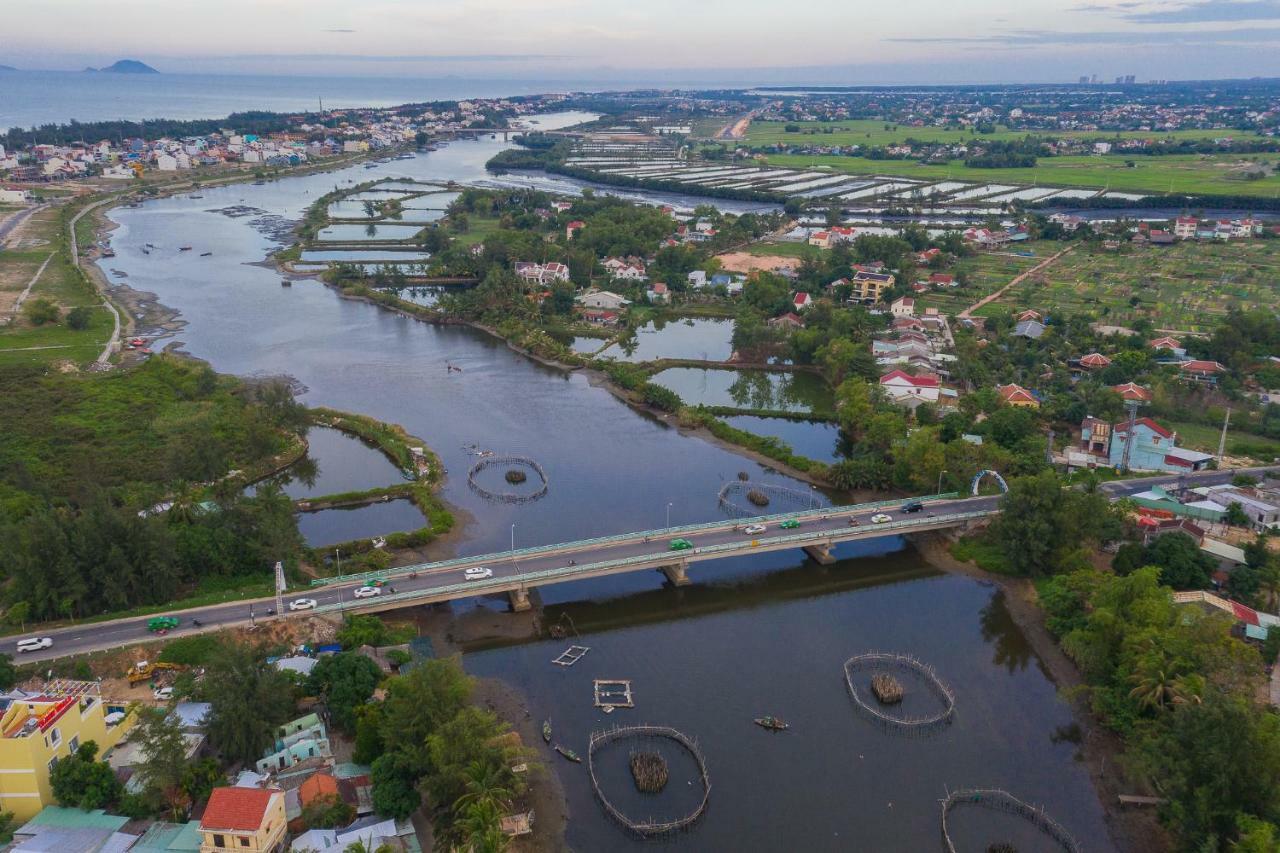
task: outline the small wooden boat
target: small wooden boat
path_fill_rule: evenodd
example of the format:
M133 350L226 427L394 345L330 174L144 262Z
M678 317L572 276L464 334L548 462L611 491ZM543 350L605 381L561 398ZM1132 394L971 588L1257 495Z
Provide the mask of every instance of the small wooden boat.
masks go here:
M769 715L754 720L755 724L771 731L784 731L790 728L789 724L779 718Z
M214 253L210 252L204 252L199 256L204 257L208 257L212 255Z
M193 248L190 246L181 246L183 247L179 247L179 251L182 252L190 251Z
M558 744L553 748L566 759L575 763L581 763L582 759L575 751Z
M292 283L289 279L285 279L281 281L281 287L291 287Z
M142 251L144 254L149 255L150 253L150 249L144 247Z
M552 728L549 720L544 720L542 727L542 736L545 743L550 743L552 736Z

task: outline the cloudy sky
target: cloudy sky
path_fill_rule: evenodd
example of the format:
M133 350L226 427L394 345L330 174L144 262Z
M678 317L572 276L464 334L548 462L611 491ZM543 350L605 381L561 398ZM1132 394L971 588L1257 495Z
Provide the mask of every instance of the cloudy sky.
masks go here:
M852 0L807 4L760 0L109 0L46 0L7 5L0 62L24 68L77 68L127 57L141 59L168 73L199 72L398 76L537 77L553 79L681 80L787 82L931 82L1062 81L1084 74L1135 74L1139 79L1280 76L1280 0L994 0Z

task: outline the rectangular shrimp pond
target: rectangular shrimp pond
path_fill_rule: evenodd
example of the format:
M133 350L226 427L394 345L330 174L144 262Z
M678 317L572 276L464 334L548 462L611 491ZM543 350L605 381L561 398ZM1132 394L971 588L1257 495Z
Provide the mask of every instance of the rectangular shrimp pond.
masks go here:
M831 411L833 407L833 394L829 385L818 375L805 372L790 373L755 370L741 370L679 367L664 370L652 376L651 381L678 394L686 404L806 413Z
M650 321L631 335L611 345L599 354L601 358L612 358L633 363L667 358L712 361L726 361L732 353L733 320L729 319L703 319L688 318L662 321Z
M465 653L464 665L473 675L502 679L522 693L532 728L550 722L552 745L530 737L538 761L559 776L569 804L565 846L575 850L645 850L653 845L610 819L592 787L592 769L602 794L626 817L672 821L698 809L704 790L697 759L678 743L639 732L591 747L591 734L641 724L671 727L696 742L710 782L707 810L685 830L664 838L661 847L695 851L861 851L913 853L940 850L941 799L960 788L1000 788L1045 810L1091 853L1114 853L1088 767L1077 760L1071 713L992 585L930 568L915 551L876 552L863 545L837 548L838 563L822 568L796 554L778 553L696 565L693 586L674 589L638 578L632 594L594 593L589 582L554 589L553 602L574 594L578 600L548 605L541 622L576 627L569 640L544 640ZM918 730L885 724L853 701L845 672L849 661L876 650L912 655L933 671L954 702L946 720ZM949 812L948 829L959 850L980 853L996 842L1011 842L1018 851L1061 851L1030 820L972 802ZM853 688L872 708L901 718L942 715L947 705L926 675L913 668L889 669L904 690L901 704L879 706L869 693L874 667L857 659L847 667ZM658 753L668 778L659 793L642 793L628 764L633 752ZM593 700L597 680L627 680L635 706L605 713ZM571 668L550 663L572 643L590 648ZM578 753L584 763L571 764L551 749L557 743ZM770 715L790 726L773 732L754 721Z

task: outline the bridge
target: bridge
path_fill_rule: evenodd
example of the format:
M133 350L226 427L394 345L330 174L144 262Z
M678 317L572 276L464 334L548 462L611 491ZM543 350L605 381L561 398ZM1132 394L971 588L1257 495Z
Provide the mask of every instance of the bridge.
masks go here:
M440 135L492 135L501 134L504 141L508 141L511 135L519 135L531 133L537 133L541 135L571 138L576 138L586 135L581 132L562 130L541 130L537 128L526 128L462 127L450 127L437 129Z
M999 496L959 496L951 494L812 509L750 518L720 520L520 549L315 580L310 590L294 591L283 597L240 601L170 612L182 618L176 636L247 625L265 618L283 618L289 611L268 616L267 609L300 597L315 599L317 607L306 612L337 615L387 610L481 596L507 595L516 611L530 608L530 592L544 586L638 571L658 571L676 587L692 582L691 571L700 563L731 557L786 550L802 550L819 564L833 562L832 549L840 543L967 526L987 519L998 513ZM34 628L24 636L50 636L54 641L52 648L20 656L22 661L44 660L151 640L144 615L49 630ZM1106 483L1102 490L1115 500L1159 485L1225 483L1240 473L1261 474L1266 468L1200 472L1183 476L1136 478ZM378 581L384 584L381 595L356 599L355 589ZM468 582L464 571L480 566L492 571L489 577ZM913 499L924 504L919 512L903 513L902 506ZM688 549L671 550L674 538L689 541ZM744 527L759 524L765 531L747 535ZM890 515L888 522L873 523L873 515ZM799 526L783 528L782 523L793 519Z

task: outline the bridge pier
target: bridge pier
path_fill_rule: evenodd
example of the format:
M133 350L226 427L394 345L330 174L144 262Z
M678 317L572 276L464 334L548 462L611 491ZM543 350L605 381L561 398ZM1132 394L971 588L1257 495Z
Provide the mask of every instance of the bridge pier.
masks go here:
M821 544L819 545L804 546L802 550L813 560L820 565L829 565L836 561L832 554L833 545L829 544Z
M521 612L528 611L531 607L528 590L526 587L520 587L509 592L510 601L513 612Z
M663 566L659 569L673 586L679 587L689 585L691 582L687 575L685 564L671 564L673 565Z

